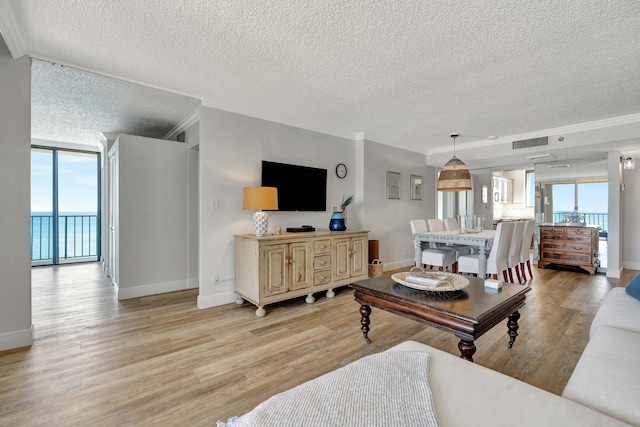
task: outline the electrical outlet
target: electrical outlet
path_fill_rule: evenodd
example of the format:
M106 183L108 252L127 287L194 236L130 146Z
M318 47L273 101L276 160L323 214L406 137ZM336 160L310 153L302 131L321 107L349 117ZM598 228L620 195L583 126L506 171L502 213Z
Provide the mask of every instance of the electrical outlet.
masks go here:
M214 275L213 278L213 285L216 286L220 284L219 276L218 275Z

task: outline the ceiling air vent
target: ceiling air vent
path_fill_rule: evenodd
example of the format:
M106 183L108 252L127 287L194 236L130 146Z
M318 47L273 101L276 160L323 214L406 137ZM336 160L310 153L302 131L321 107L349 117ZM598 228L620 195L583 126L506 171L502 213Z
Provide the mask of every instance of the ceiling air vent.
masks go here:
M548 137L538 137L540 138L535 138L523 140L515 141L512 142L512 150L534 147L548 145Z

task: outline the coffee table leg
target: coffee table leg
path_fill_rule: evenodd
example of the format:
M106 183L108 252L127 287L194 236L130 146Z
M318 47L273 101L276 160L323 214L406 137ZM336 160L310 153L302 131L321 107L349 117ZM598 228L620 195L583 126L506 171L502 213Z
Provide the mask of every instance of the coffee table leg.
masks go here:
M371 310L370 306L362 304L360 308L361 320L361 330L368 345L371 341L368 336L370 320L369 315L370 317Z
M461 339L458 344L458 348L461 353L460 357L466 360L473 362L473 355L476 351L476 347L473 340Z
M509 344L509 348L512 348L516 338L518 335L517 330L519 329L518 320L521 316L519 312L515 311L508 316L508 323L507 323L510 339Z

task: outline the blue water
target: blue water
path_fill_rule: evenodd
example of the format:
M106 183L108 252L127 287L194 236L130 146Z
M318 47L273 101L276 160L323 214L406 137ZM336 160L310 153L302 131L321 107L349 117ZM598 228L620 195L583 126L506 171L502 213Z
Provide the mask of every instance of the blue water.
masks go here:
M59 213L58 223L59 231L59 240L58 244L59 256L61 260L73 258L97 256L97 213L75 212ZM51 260L53 256L53 218L51 212L31 212L31 245L32 261Z

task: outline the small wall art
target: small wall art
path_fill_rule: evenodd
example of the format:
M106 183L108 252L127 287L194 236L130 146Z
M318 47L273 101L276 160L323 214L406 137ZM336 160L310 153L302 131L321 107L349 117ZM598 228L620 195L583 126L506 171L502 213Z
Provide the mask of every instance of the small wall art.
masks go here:
M410 177L410 186L411 192L410 196L411 200L422 200L422 176L412 175Z
M387 199L401 199L401 174L396 172L392 172L388 171L387 174Z

